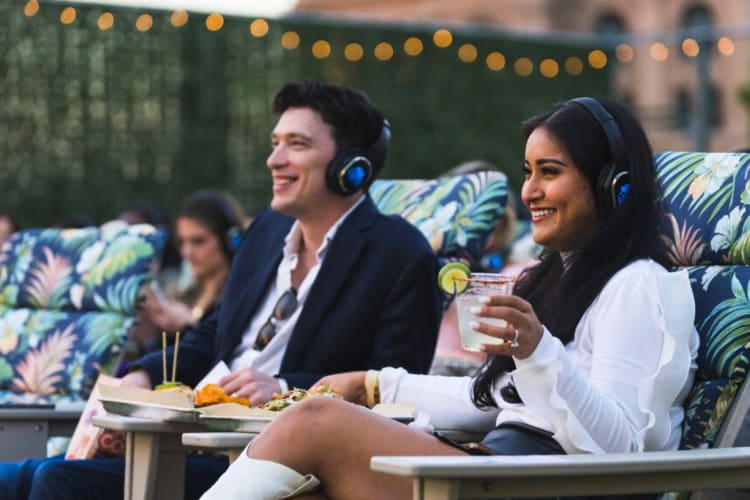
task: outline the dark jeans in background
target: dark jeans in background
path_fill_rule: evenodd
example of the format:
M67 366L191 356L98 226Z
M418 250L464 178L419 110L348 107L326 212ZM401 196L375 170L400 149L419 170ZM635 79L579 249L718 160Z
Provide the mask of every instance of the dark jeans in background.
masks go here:
M65 460L60 456L38 460L28 460L18 463L0 463L0 500L82 500L119 499L123 498L125 459ZM228 466L228 459L191 454L186 459L185 486L185 500L197 499L215 482Z

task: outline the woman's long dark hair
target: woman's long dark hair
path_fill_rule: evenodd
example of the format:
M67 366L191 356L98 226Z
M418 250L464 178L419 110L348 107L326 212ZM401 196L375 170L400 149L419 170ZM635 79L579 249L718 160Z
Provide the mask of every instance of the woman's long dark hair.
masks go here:
M660 236L663 219L652 151L642 127L626 109L616 103L599 101L613 117L622 136L630 174L630 191L623 204L614 210L600 211L598 228L579 248L566 257L565 270L559 251L544 250L538 264L522 273L514 289L514 294L529 301L540 320L552 334L566 344L572 340L577 325L585 312L605 285L616 272L637 259L650 258L666 267L667 261ZM558 140L578 169L583 172L595 191L600 170L612 161L612 153L607 137L591 112L579 104L569 102L556 105L550 110L523 123L522 132L526 141L536 128L542 128ZM498 406L492 395L493 384L500 375L516 368L511 356L493 356L488 358L474 381L472 398L475 405L481 408Z

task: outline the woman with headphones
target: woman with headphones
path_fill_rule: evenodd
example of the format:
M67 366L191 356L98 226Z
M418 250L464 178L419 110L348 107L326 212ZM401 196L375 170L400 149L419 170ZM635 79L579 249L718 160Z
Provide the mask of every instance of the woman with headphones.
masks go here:
M189 270L189 285L177 292L173 300L169 300L158 287L148 288L141 304L139 318L144 325L152 325L157 334L161 331L174 332L195 324L213 309L220 299L235 248L244 227L244 218L235 201L227 194L206 190L192 194L183 204L178 213L175 223L175 234L180 255Z
M511 295L485 296L475 311L474 329L505 341L498 345L483 345L489 357L476 377L413 375L399 368L344 373L323 378L318 384L328 384L340 392L347 401L331 398L310 398L285 410L247 448L203 498L282 498L317 489L327 498L411 498L412 480L370 472L371 455L561 454L606 453L677 449L684 412L682 405L693 380L699 339L693 324L695 305L686 271L670 272L660 238L661 209L651 148L639 123L623 106L583 97L558 105L524 123L525 149L522 200L531 212L534 240L545 248L538 264L522 272ZM432 427L485 433L481 443L458 444L438 434L383 418L365 408L380 402L410 402L429 416ZM491 326L481 318L505 319L506 326Z

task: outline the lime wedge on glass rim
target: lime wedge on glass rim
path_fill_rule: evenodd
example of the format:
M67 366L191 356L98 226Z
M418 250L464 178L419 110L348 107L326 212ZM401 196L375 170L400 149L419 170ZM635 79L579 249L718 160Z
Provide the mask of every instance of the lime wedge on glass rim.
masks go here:
M457 294L463 292L468 286L471 272L468 266L460 262L449 262L440 269L438 276L438 285L441 290L449 294Z

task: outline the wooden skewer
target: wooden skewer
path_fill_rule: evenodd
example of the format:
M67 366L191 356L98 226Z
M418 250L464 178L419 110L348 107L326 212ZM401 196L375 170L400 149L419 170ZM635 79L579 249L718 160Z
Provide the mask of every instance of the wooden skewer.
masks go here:
M177 331L175 340L173 356L172 377L173 384L176 380L176 372L178 355L179 341L180 337L180 333L181 332Z
M167 361L166 354L167 340L167 336L166 331L162 331L162 347L163 369L163 382L167 382Z

